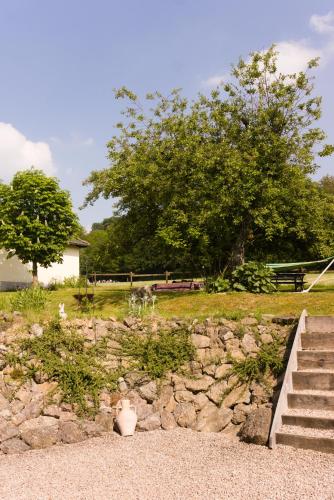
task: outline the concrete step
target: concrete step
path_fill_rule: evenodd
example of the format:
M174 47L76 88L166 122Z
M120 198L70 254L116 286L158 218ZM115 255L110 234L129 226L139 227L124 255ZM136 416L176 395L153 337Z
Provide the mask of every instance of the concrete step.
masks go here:
M311 391L305 390L303 391L295 391L288 394L288 408L302 409L321 410L334 411L334 391Z
M334 412L320 412L314 411L315 412L304 410L308 413L304 414L303 415L302 410L298 413L289 413L282 415L282 421L283 425L295 426L307 428L326 429L330 430L334 430ZM331 416L323 416L327 414L331 413Z
M298 371L292 373L293 388L297 391L300 390L307 390L334 391L334 372L332 371Z
M323 368L326 369L334 369L334 351L318 351L316 350L312 351L308 351L298 351L297 354L298 366L298 370Z
M334 316L307 316L306 319L306 331L309 332L320 332L324 333L329 332L334 332Z
M312 429L296 427L295 426L283 425L278 433L276 433L276 440L277 444L291 446L295 448L309 449L321 452L330 453L334 453L334 431L332 430Z
M328 351L334 351L334 332L313 332L311 333L302 333L301 337L301 341L302 349L305 350Z

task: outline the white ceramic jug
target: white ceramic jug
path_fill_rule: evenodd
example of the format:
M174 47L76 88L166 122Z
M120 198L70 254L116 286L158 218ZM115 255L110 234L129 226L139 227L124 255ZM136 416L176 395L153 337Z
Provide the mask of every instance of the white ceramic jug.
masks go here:
M134 433L137 421L137 416L135 408L128 399L121 399L116 408L116 422L122 436L132 436Z

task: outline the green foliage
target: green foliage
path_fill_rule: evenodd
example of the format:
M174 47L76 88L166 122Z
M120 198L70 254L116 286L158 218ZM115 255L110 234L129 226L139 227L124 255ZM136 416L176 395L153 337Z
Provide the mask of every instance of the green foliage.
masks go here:
M147 373L151 378L161 378L166 372L170 371L177 372L186 362L191 361L194 357L195 349L190 340L188 331L182 329L178 329L173 331L162 331L157 335L150 334L145 336L131 335L124 336L122 343L122 355L129 356L136 368Z
M72 276L64 278L63 283L63 287L66 288L82 288L86 286L87 285L87 281L85 276L81 276L79 277L75 276Z
M229 359L232 363L231 373L235 374L241 383L249 383L253 381L260 382L264 382L266 377L270 374L272 374L277 377L283 371L284 367L283 356L281 353L281 347L280 342L276 341L270 344L266 344L262 345L260 350L257 354L255 358L247 356L243 361L238 361L230 357Z
M86 346L84 337L74 332L64 330L57 320L49 324L42 336L23 340L19 345L20 355L7 354L7 362L15 366L21 366L26 378L35 377L41 374L47 376L48 380L58 382L63 397L63 401L78 405L78 411L84 413L98 410L99 395L104 388L114 391L117 387L117 380L119 373L110 373L102 366L101 361L106 353L107 345L105 339L92 346ZM89 401L94 404L92 408L88 405Z
M237 267L232 274L232 286L235 291L246 291L254 293L271 293L276 291L276 286L271 281L274 274L271 269L263 264L254 262L249 262Z
M208 293L219 293L227 291L230 289L230 281L222 276L223 275L218 275L220 276L208 278L205 283L205 288Z
M50 299L49 292L39 286L34 288L27 288L16 292L11 296L10 301L10 306L12 311L34 311L39 312L43 310L46 306Z
M69 194L60 188L57 180L46 176L42 171L32 169L16 173L9 186L2 185L0 191L0 245L8 251L10 256L15 254L24 263L33 262L33 273L34 283L37 279L37 264L47 268L53 263L62 261L63 252L70 238L79 228L76 215L72 212L72 206Z
M3 296L2 297L0 293L0 311L7 311L10 307L9 299L7 297Z
M48 290L53 290L53 291L61 289L70 288L83 288L87 285L87 281L85 276L76 277L78 276L70 276L65 278L62 282L57 280L54 280L50 282L48 286Z
M334 196L334 176L330 175L325 175L320 179L319 184L320 187L327 195Z
M308 71L285 76L277 71L277 52L273 46L268 51L253 53L247 61L241 59L233 69L230 83L213 90L209 96L201 95L193 103L183 98L178 90L173 90L167 98L158 92L147 96L147 105L141 103L134 93L124 88L117 92L117 98L131 100L124 113L126 120L118 125L118 130L108 144L110 168L92 172L86 183L92 187L85 203L93 203L99 196L116 198L120 247L127 262L163 268L180 265L189 268L205 269L207 274L220 272L227 266L231 271L246 258L262 258L266 255L280 255L282 259L290 256L307 258L330 255L333 251L334 219L334 203L322 195L317 183L310 178L317 168L316 150L321 155L331 154L333 148L324 144L325 134L316 124L321 115L321 99L313 94L313 81L307 72L317 65L313 60Z
M79 308L82 313L92 313L94 310L94 297L91 299L85 295L81 298L81 299L79 303Z
M242 339L244 336L246 332L246 327L244 325L240 324L239 324L236 329L234 333L234 334L237 338Z
M112 260L113 256L111 251L112 241L111 232L106 229L94 229L85 237L90 244L89 246L81 251L80 267L82 273L89 272L87 273L100 272L112 272L113 268Z

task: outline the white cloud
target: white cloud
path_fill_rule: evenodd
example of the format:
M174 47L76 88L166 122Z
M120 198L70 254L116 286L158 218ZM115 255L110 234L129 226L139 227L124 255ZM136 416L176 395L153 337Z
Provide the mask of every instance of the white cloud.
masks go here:
M330 34L334 33L334 12L330 11L325 15L322 16L318 15L312 15L310 19L310 24L313 29L317 32L321 34Z
M319 57L323 60L325 56L324 50L314 48L311 46L304 40L295 41L291 40L292 41L283 41L276 44L276 49L278 53L277 66L278 73L289 74L306 70L308 62L312 59ZM231 78L227 73L220 76L213 76L202 82L202 85L208 87L216 87L223 82L227 82Z
M322 42L319 49L308 40L303 39L299 40L287 40L276 43L276 49L279 53L277 62L278 72L289 74L307 70L307 63L312 59L320 57L320 65L324 67L334 55L334 11L330 11L325 15L312 15L310 19L310 25L318 34L322 35ZM202 84L208 87L214 87L220 84L222 80L226 82L229 78L227 74L220 75L214 75L203 81Z
M0 179L6 181L11 180L12 176L18 171L27 169L33 166L44 171L48 175L53 175L56 170L53 162L52 155L49 145L45 142L34 142L29 140L20 132L11 125L11 124L0 122Z
M307 69L307 65L310 60L318 57L322 58L323 54L323 50L314 48L305 41L301 40L299 41L284 41L276 44L276 49L278 52L277 68L279 73L288 74L303 71Z
M225 82L229 79L229 75L226 73L221 75L216 75L211 77L207 79L202 82L202 85L208 87L216 87Z

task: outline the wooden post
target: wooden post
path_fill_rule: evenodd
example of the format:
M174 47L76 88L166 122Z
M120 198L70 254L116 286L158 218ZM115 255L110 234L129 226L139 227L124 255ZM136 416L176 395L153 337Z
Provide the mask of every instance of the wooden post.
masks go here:
M130 274L130 283L131 281L130 287L132 290L133 282L133 273L132 272L128 273Z
M168 283L169 279L168 281L169 275L170 273L167 271L165 271L165 281L167 285Z
M96 288L97 283L96 276L96 270L94 273L94 285Z

